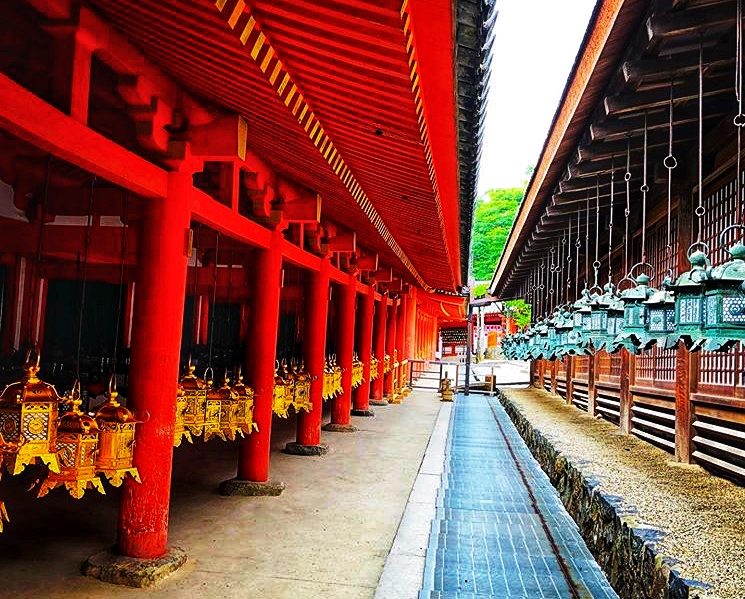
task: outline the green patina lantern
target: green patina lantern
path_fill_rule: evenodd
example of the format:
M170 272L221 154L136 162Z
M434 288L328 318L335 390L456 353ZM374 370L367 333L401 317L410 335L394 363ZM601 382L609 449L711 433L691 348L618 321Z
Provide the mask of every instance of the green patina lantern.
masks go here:
M607 339L607 331L608 311L611 299L609 295L609 290L607 284L603 293L597 294L593 294L590 303L590 324L589 339L592 347L596 352L605 349L607 343L612 341L612 339Z
M547 320L546 324L548 331L548 337L546 347L546 352L545 357L550 360L553 360L557 359L557 353L559 349L559 335L556 326L559 315L558 309L557 308Z
M666 349L674 347L677 343L677 337L675 334L675 299L672 293L667 289L663 285L662 289L654 290L649 299L644 302L647 307L647 331L650 341L650 346L655 344Z
M649 287L650 277L642 273L635 279L631 279L635 285L620 292L620 298L624 307L624 318L621 332L614 341L614 345L625 348L631 352L637 354L650 348L654 341L647 333L648 313L646 301L651 297L655 290Z
M531 325L527 328L526 333L527 340L526 347L526 354L525 354L528 359L537 359L537 332L534 325Z
M573 320L572 315L567 306L563 306L559 311L559 313L556 319L556 329L558 340L556 355L559 360L568 355L569 355L572 348L570 342L570 335L573 329Z
M700 350L704 342L705 306L705 284L709 277L710 262L707 255L701 250L697 250L689 254L688 259L691 265L690 270L680 275L674 283L665 286L673 293L675 302L675 333L668 338L676 343L681 342L691 351Z
M703 335L705 339L704 348L711 351L727 351L740 341L745 340L745 246L739 241L728 250L732 259L719 266L710 269L709 275L704 284L705 294Z
M609 294L609 298L607 312L606 342L605 349L607 353L614 353L620 350L620 347L615 344L615 340L619 334L623 332L624 314L624 306L613 284L607 283L610 287Z

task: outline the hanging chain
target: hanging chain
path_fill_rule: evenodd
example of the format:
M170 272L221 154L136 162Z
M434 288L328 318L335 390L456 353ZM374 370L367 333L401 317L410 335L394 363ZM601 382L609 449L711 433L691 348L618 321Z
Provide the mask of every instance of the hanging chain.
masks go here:
M565 301L568 303L571 297L572 285L571 276L572 268L572 219L570 215L569 223L567 241L567 266L566 271L567 275L566 280L566 297Z
M589 191L586 199L586 213L585 244L585 289L589 288L588 287L589 279L589 232L590 228L589 219L589 204L590 206L589 197Z
M643 149L643 181L640 189L642 193L642 217L641 240L641 263L646 263L646 221L647 199L647 194L649 190L649 186L647 182L647 174L648 166L647 162L648 150L648 129L647 114L645 111L644 120Z
M214 266L213 284L212 297L212 303L210 312L209 327L209 344L208 365L211 370L212 366L213 352L215 332L215 317L217 293L218 273L218 262L219 248L220 234L218 230L216 237L215 245Z
M615 176L615 157L613 155L611 165L610 199L610 205L608 229L608 283L612 283L612 245L613 237L614 215Z
M625 220L624 243L624 275L629 276L629 248L630 244L629 233L630 203L630 183L631 179L630 164L630 137L627 137L626 166L626 170L624 177L626 192L626 203L624 213Z
M44 230L44 224L46 219L50 181L51 160L52 156L48 154L46 168L43 194L42 199L36 253L34 268L33 291L31 302L31 312L32 318L29 318L28 339L30 345L35 346L38 342L34 334L33 326L36 321L37 314L41 307L41 300L40 296L41 292L41 265L43 248Z
M580 212L577 212L577 236L575 242L575 296L578 300L580 291L579 286L579 277L580 255L580 250L582 244L580 234L581 220L581 216Z
M673 154L674 110L674 79L670 83L669 106L669 124L668 147L668 154L662 162L668 172L667 193L666 246L666 254L668 262L668 273L672 278L673 269L671 213L672 215L672 172L677 166L677 161Z
M127 291L124 288L125 268L127 252L127 226L130 192L126 191L124 196L122 222L122 240L120 260L120 266L119 289L117 313L117 318L113 342L112 360L113 362L113 374L116 375L120 328L120 324L122 319L123 305L123 297Z
M93 222L94 191L96 183L95 175L91 180L90 184L89 201L87 217L87 226L84 244L83 269L81 283L80 305L78 327L77 351L76 360L77 379L80 380L80 365L84 314L87 286L87 277L89 254Z
M595 222L595 243L594 250L595 252L593 265L594 275L594 287L598 286L599 271L601 264L599 260L599 236L600 214L599 177L596 177L596 191Z
M694 211L698 219L697 243L700 243L702 239L703 217L705 213L703 201L703 45L700 40L699 47L699 73L698 124L698 205Z
M745 220L743 216L741 159L742 161L742 130L745 125L745 114L743 114L743 76L742 72L743 62L743 11L742 0L737 0L737 25L736 29L737 41L736 61L735 84L735 90L738 114L734 117L734 125L736 126L737 140L736 173L736 202L737 218L739 223L743 223Z

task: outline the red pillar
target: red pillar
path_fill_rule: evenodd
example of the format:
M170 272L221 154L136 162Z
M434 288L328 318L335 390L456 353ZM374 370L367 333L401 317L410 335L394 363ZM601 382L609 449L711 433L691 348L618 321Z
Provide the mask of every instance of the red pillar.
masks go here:
M374 347L374 352L375 356L378 360L378 378L372 382L371 391L371 405L387 405L387 401L383 400L383 389L384 377L383 373L386 342L386 329L387 297L382 297L375 308Z
M394 387L393 374L394 352L396 340L397 303L392 300L387 320L386 343L386 352L390 357L391 365L391 369L389 373L385 375L384 386L385 399L390 402L393 397L393 391Z
M347 283L341 287L341 295L339 305L339 314L337 336L338 362L342 369L342 384L343 390L342 394L334 399L332 407L331 424L327 429L333 431L342 431L355 430L351 425L351 414L352 392L351 386L355 333L355 318L356 280L354 275L349 275Z
M408 307L408 295L402 295L399 301L399 306L397 316L396 333L396 346L398 358L400 364L398 372L399 379L396 385L400 392L407 382L405 375L405 367L403 363L406 358L405 351L406 327L406 319Z
M417 310L416 289L412 289L408 296L406 316L406 333L404 350L405 352L404 357L410 360L415 358L416 319Z
M134 462L139 471L142 483L129 479L125 481L120 507L118 538L118 551L125 556L140 558L156 558L166 554L176 401L187 268L187 243L190 220L189 198L192 188L191 175L176 172L169 174L167 199L145 202L145 215L141 231L137 294L135 302L132 360L129 382L129 406L139 418L148 416L137 428L134 455Z
M240 482L266 483L269 478L271 429L272 421L272 402L280 303L283 237L281 231L274 230L269 248L258 252L254 273L255 280L251 318L251 338L253 343L247 348L247 370L249 381L255 392L254 417L258 429L240 442L237 479L235 485L227 484L220 490L224 493L249 494L261 493L254 484L247 487Z
M373 335L374 297L374 293L372 288L368 288L366 292L362 297L361 304L360 339L359 356L363 364L363 382L355 391L353 409L352 414L356 416L369 416L373 415L369 408L370 393L371 389L370 378L370 365L372 353Z
M319 271L310 273L307 289L305 308L305 329L303 333L304 356L308 373L315 379L311 382L310 396L313 406L311 413L300 412L298 416L296 444L303 447L320 446L323 403L322 395L325 360L326 338L329 298L329 262L324 260ZM294 453L301 453L288 446L287 451Z

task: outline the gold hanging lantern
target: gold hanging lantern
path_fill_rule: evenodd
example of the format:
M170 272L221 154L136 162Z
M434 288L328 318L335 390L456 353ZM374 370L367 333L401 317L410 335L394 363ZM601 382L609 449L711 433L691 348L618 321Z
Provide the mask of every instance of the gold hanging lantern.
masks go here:
M119 403L114 376L112 376L106 396L106 400L97 411L94 418L99 429L98 450L95 465L96 472L105 476L113 486L119 487L128 474L140 483L139 472L133 464L134 441L135 431L137 422L133 413Z
M337 363L337 359L336 354L332 354L332 369L333 373L332 384L332 396L336 397L340 396L343 392L342 379L342 369Z
M331 365L331 361L330 356L327 356L325 361L323 377L323 389L322 396L324 401L331 399L333 396L333 379L334 373Z
M8 444L0 432L0 479L2 475L3 452L10 451L13 444ZM9 518L4 502L0 500L0 533L3 533L4 522L9 522Z
M353 357L352 384L352 389L357 389L363 382L363 371L364 365L360 360L358 355L354 352Z
M310 413L313 408L310 397L311 375L305 371L303 360L299 365L293 364L295 379L294 397L293 404L296 412L303 411Z
M211 367L205 371L205 384L207 392L205 402L204 415L203 434L204 442L215 436L225 440L221 425L221 414L222 394L220 389L215 388L214 381L214 374Z
M40 461L46 464L52 472L59 473L59 467L55 447L55 438L59 404L61 400L53 385L44 382L37 377L40 367L40 355L37 350L34 360L30 351L27 356L22 380L8 385L0 395L0 432L6 441L0 448L2 452L2 462L11 474L16 475L23 471L26 466Z
M235 420L237 431L242 435L248 435L254 430L258 431L258 427L253 420L254 402L255 397L254 390L243 383L243 378L240 367L237 374L237 381L232 388L236 398L237 408L236 406Z
M391 357L389 354L385 354L384 359L384 365L383 372L384 374L388 374L391 370Z
M273 391L273 399L272 408L274 413L280 417L284 418L288 418L288 406L287 397L288 391L287 384L281 373L279 361L275 361L275 375Z
M9 518L4 502L0 500L0 533L3 533L4 522L9 522Z
M373 381L378 379L379 373L378 371L379 361L375 356L372 355L370 365L370 380Z
M187 367L187 372L181 379L179 383L179 394L185 398L186 402L186 406L183 416L184 426L187 432L184 436L188 435L187 439L191 442L191 435L198 436L203 433L205 418L207 393L207 389L204 381L195 375L195 367L190 360Z
M189 403L189 399L182 385L183 378L179 383L177 393L174 434L174 447L179 447L185 437L189 443L193 442L191 435L186 426L186 413Z
M57 456L60 467L60 473L49 472L45 479L39 482L38 498L44 496L50 491L60 486L64 486L73 498L80 499L87 489L95 489L102 494L106 494L102 482L96 473L96 454L98 450L99 428L95 420L78 409L81 403L79 382L76 381L70 396L72 404L72 409L60 417L57 428L56 445Z
M243 433L238 425L237 419L238 397L230 385L230 381L226 372L224 377L222 386L214 389L208 394L208 404L212 399L212 397L218 397L220 404L220 414L219 418L220 426L220 433L215 434L224 440L235 440L236 436ZM207 436L204 440L208 440Z

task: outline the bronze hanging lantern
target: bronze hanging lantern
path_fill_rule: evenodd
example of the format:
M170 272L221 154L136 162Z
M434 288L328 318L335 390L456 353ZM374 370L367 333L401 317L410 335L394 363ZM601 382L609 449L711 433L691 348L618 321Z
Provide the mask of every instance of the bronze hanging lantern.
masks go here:
M78 409L81 404L79 383L76 381L71 394L72 409L60 417L57 428L56 449L60 469L59 473L49 472L45 478L39 482L38 497L44 496L57 487L64 486L72 497L80 500L87 489L96 489L100 494L105 494L103 484L96 472L96 457L99 439L99 428L95 420Z
M5 444L0 447L2 451L2 461L9 473L16 475L23 471L27 465L42 462L46 464L52 472L60 473L56 450L56 428L59 406L61 399L53 385L46 383L37 377L40 367L40 354L37 349L35 359L29 351L24 368L24 377L19 381L8 385L0 395L0 433L4 438Z
M310 396L310 388L312 379L310 374L306 372L304 362L300 361L299 365L294 361L293 366L295 381L293 400L293 405L296 412L304 411L310 413L313 408Z
M236 425L241 434L245 436L249 434L254 430L258 430L258 427L253 420L255 394L253 389L244 384L241 370L239 366L237 374L237 380L233 387L233 391L236 397L237 405L235 416Z
M128 474L139 483L140 479L137 468L133 465L134 439L137 421L133 413L119 403L114 376L109 384L106 400L96 413L94 418L99 428L99 436L98 451L95 468L97 473L106 477L113 486L120 486Z
M184 437L189 443L193 443L190 431L186 428L186 413L189 403L189 399L186 394L182 385L182 381L179 381L177 392L177 396L174 431L174 447L179 447Z
M224 377L222 386L216 390L220 395L220 425L224 440L234 441L238 435L242 435L242 431L237 422L238 397L234 389L230 384L230 380L226 372Z
M190 360L187 367L187 372L180 380L178 393L184 396L186 400L186 407L183 420L188 435L187 439L191 442L191 435L198 436L202 435L204 429L206 409L207 389L204 380L195 375L195 367Z
M203 436L205 442L216 436L225 440L221 425L221 410L223 395L220 389L215 387L214 374L212 367L208 367L205 372L205 377L206 395L204 413Z
M379 368L379 361L377 357L371 355L370 370L370 380L373 381L377 379L379 375L378 366Z
M284 418L288 418L288 408L289 404L287 400L288 390L286 381L282 374L279 361L275 361L275 374L273 390L273 399L272 408L274 413L278 416Z
M634 279L630 279L635 285L620 292L620 298L624 306L624 319L621 332L614 341L614 345L625 348L633 354L637 354L649 349L654 343L654 339L649 336L647 328L648 324L648 310L647 301L657 291L649 286L651 279L647 274L642 273Z

